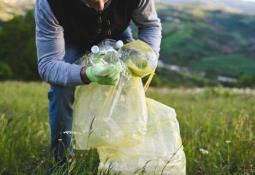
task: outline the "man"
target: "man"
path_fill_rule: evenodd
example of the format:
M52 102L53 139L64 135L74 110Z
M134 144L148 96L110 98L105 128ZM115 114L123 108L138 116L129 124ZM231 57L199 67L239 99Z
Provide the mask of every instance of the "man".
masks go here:
M96 67L85 67L81 65L75 64L80 57L94 45L107 38L128 42L132 40L132 34L129 26L131 18L138 27L139 34L139 39L144 41L152 47L158 56L161 37L161 25L156 13L153 0L37 0L35 10L36 32L36 39L38 59L38 71L43 80L49 82L51 86L48 94L49 104L49 114L51 134L51 150L54 155L56 161L65 161L64 151L72 154L72 147L70 141L70 135L64 134L64 131L72 131L72 117L75 85L89 84L91 81L103 84L111 85L116 83L119 72L107 67L103 70L97 70ZM108 74L102 78L101 73Z

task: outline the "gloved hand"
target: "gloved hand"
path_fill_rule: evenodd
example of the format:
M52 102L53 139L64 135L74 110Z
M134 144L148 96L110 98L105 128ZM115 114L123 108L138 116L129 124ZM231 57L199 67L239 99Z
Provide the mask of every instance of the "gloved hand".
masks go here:
M116 85L118 82L120 78L120 74L122 70L121 65L119 64L103 64L99 63L88 67L85 72L86 74L86 75L91 82L96 82L103 85Z

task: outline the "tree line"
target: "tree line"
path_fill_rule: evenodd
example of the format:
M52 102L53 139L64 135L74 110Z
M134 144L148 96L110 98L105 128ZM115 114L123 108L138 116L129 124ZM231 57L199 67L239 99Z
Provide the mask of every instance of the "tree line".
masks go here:
M40 80L39 76L37 72L37 60L35 42L35 26L34 15L33 11L29 11L25 16L17 16L8 22L2 23L0 30L0 80L26 80L24 81L33 80Z

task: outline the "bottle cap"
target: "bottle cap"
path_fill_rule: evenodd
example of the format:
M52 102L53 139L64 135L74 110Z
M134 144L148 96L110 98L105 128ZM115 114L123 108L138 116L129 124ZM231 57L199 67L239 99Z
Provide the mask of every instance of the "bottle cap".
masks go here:
M123 41L119 40L118 40L115 45L116 49L120 49L124 44Z
M95 45L91 47L91 52L94 54L98 53L100 50L98 46L96 45Z

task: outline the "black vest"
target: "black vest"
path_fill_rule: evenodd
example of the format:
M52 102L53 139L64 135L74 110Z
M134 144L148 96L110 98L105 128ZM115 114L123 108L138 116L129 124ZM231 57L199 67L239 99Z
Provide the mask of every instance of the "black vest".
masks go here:
M80 0L48 0L50 6L55 16L59 22L64 29L64 37L66 42L70 42L82 48L89 49L93 45L98 43L104 39L108 38L117 40L120 35L128 26L130 22L132 13L134 9L138 6L139 0L112 0L108 7L104 10L101 14L92 9L88 7Z

